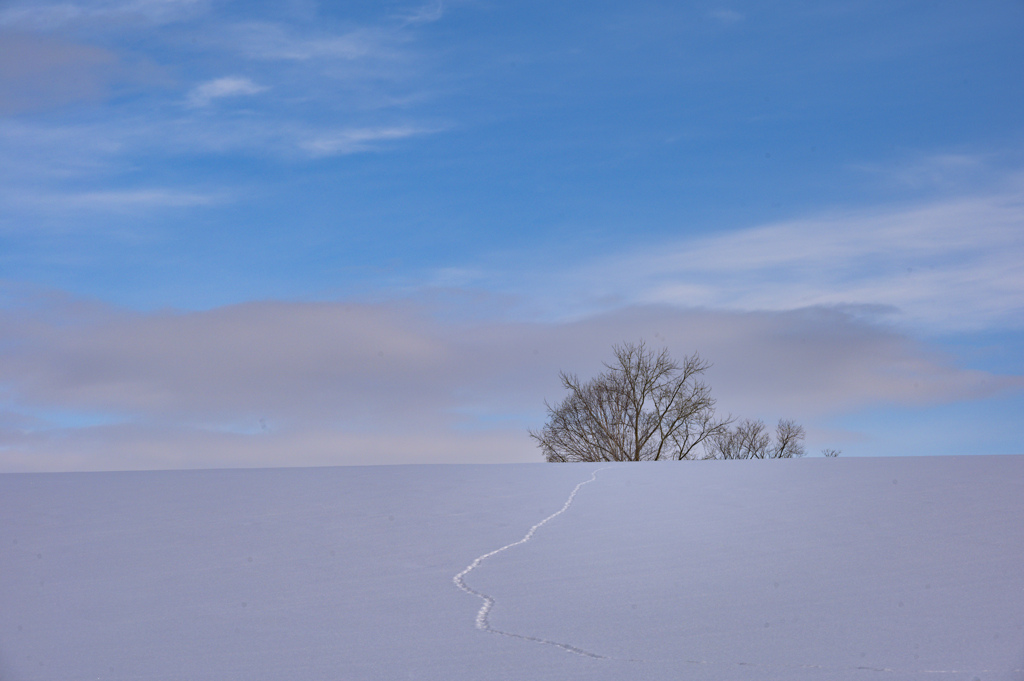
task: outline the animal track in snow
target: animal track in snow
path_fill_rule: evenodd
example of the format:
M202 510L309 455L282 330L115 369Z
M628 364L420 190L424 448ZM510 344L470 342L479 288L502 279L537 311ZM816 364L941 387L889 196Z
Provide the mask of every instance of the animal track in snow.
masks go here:
M596 473L612 467L605 466L592 471L590 477L576 485L561 508L531 527L522 539L479 556L462 571L453 577L453 581L459 589L482 600L482 604L476 616L475 627L481 631L553 646L574 654L595 659L620 659L594 653L569 644L528 635L494 629L489 622L489 614L496 602L492 596L474 589L465 583L464 578L487 559L514 547L529 542L540 528L569 509L579 491L583 486L596 480ZM743 662L729 662L689 659L684 663L692 665L723 667L753 667L778 671L786 669L817 669L826 672L857 671L868 671L880 673L924 674L933 676L1001 673L1024 673L1024 669L998 670L949 670L935 669L913 670L866 666L833 666L814 664L798 664ZM642 662L642 660L625 659L630 662Z
M522 634L502 631L491 627L489 621L489 614L495 603L495 599L489 595L476 590L466 584L464 580L465 576L489 558L531 540L536 532L547 523L568 510L580 489L596 479L596 473L611 467L607 466L593 470L589 479L577 484L568 497L562 508L531 527L523 538L478 557L452 579L455 585L463 591L479 598L483 601L475 620L475 627L480 630L500 635L554 646L574 654L597 659L609 659L609 658L568 644Z

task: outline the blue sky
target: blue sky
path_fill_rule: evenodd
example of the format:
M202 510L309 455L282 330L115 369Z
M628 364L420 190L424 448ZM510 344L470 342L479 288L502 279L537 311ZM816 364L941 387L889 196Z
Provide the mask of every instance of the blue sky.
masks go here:
M809 448L838 447L847 455L1024 453L1017 423L1024 401L1024 7L1019 1L945 2L235 3L197 0L112 0L101 2L6 2L0 8L0 464L4 471L430 461L530 461L540 457L524 432L543 423L543 400L559 400L558 369L594 374L613 343L644 338L681 356L697 350L715 364L708 377L723 412L769 420L790 417L807 426Z

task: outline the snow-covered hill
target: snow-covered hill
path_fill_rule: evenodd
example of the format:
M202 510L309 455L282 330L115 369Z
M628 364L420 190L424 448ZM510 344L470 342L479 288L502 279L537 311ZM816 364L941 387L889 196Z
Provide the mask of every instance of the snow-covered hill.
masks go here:
M169 472L0 475L0 679L4 681L152 680L185 681L541 680L796 679L1024 679L1024 457L971 456L676 463L672 464L417 466Z

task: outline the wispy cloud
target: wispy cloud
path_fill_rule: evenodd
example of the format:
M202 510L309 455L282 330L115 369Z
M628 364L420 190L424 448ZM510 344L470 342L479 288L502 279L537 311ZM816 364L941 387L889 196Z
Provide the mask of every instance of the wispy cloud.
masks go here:
M68 207L111 211L129 211L154 208L177 208L212 205L224 201L224 195L218 194L184 191L173 189L146 188L120 191L101 191L70 193L52 197L50 201L59 201Z
M395 58L399 53L395 46L402 40L401 34L370 27L359 28L339 34L319 32L300 32L278 24L262 22L250 22L236 25L227 29L225 36L226 43L246 56L254 59L271 60L306 61L315 59L358 60Z
M423 5L406 14L400 16L400 18L405 25L413 24L430 23L440 20L444 15L445 11L445 4L439 0L438 1Z
M656 303L735 310L787 310L818 306L862 306L893 311L892 321L935 330L965 330L1007 326L1018 329L1024 322L1024 191L1018 190L998 194L937 201L913 207L828 214L813 218L775 223L702 238L689 239L600 259L572 271L561 284L547 289L575 290L579 301L617 300L621 303Z
M159 25L194 17L208 8L208 0L112 0L41 2L26 2L16 0L0 11L0 26L37 30L51 30L71 25L87 24L101 29L114 27L127 22L142 22L149 25Z
M885 164L860 163L852 165L853 169L880 178L882 182L899 190L916 190L921 189L946 193L964 193L965 188L989 186L1000 182L1000 164L1015 154L1010 149L1001 152L984 154L957 152L942 152L914 158L901 162Z
M203 107L208 105L214 100L227 97L234 97L259 94L269 89L268 87L259 85L247 78L241 77L223 77L202 83L194 88L190 93L188 97L189 104L194 107Z
M59 116L0 119L0 177L5 183L4 199L59 194L66 178L86 179L98 191L121 191L106 184L119 174L171 156L202 154L274 156L290 160L356 153L432 131L415 122L415 104L423 87L422 68L413 43L415 28L385 18L376 24L335 26L301 21L241 21L213 15L189 32L192 40L182 41L176 29L153 28L163 20L195 18L206 11L206 2L187 0L113 0L108 2L16 3L0 10L0 24L21 31L0 33L0 114L29 112L64 107ZM102 27L78 25L92 20L102 26L104 17L132 22L132 28L153 37L152 56L188 61L191 50L216 53L226 75L194 82L188 90L140 57L126 67L125 54L147 54L146 46L117 51L125 32L117 33L118 39L100 38L103 48L68 40L60 33L96 38L104 33ZM216 104L245 100L244 110ZM402 108L402 124L395 124L395 108ZM104 108L84 109L81 104L99 104ZM272 90L276 97L253 97ZM116 97L128 91L133 97Z
M104 178L118 168L137 124L119 121L120 125L104 121L76 124L57 124L14 119L0 119L0 177L3 181L0 194L15 198L41 185L55 188L69 179Z
M30 229L37 221L26 217L43 218L78 208L119 210L210 205L220 203L236 189L229 186L196 190L189 178L175 185L125 189L122 181L111 181L136 163L138 155L176 157L192 154L249 154L291 159L318 158L372 151L411 137L430 134L437 130L409 125L328 129L298 124L288 124L253 116L223 121L216 111L205 117L206 110L193 107L199 113L160 123L136 117L74 125L31 123L15 120L0 120L0 206L9 213L17 213L22 218L7 225L5 229ZM252 83L212 83L205 97L238 96L255 89Z
M399 126L397 127L365 128L353 128L322 134L299 143L300 148L308 152L311 156L318 157L343 155L372 150L377 147L377 143L401 139L430 133L431 131L410 126Z

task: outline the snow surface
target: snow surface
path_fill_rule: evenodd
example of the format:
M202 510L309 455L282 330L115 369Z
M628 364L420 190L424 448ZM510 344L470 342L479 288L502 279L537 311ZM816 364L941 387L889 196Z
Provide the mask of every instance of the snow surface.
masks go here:
M457 680L879 679L1024 680L1024 457L971 456L595 465L584 464L454 465L299 469L0 475L0 678L4 681L123 679L211 681L412 679Z

